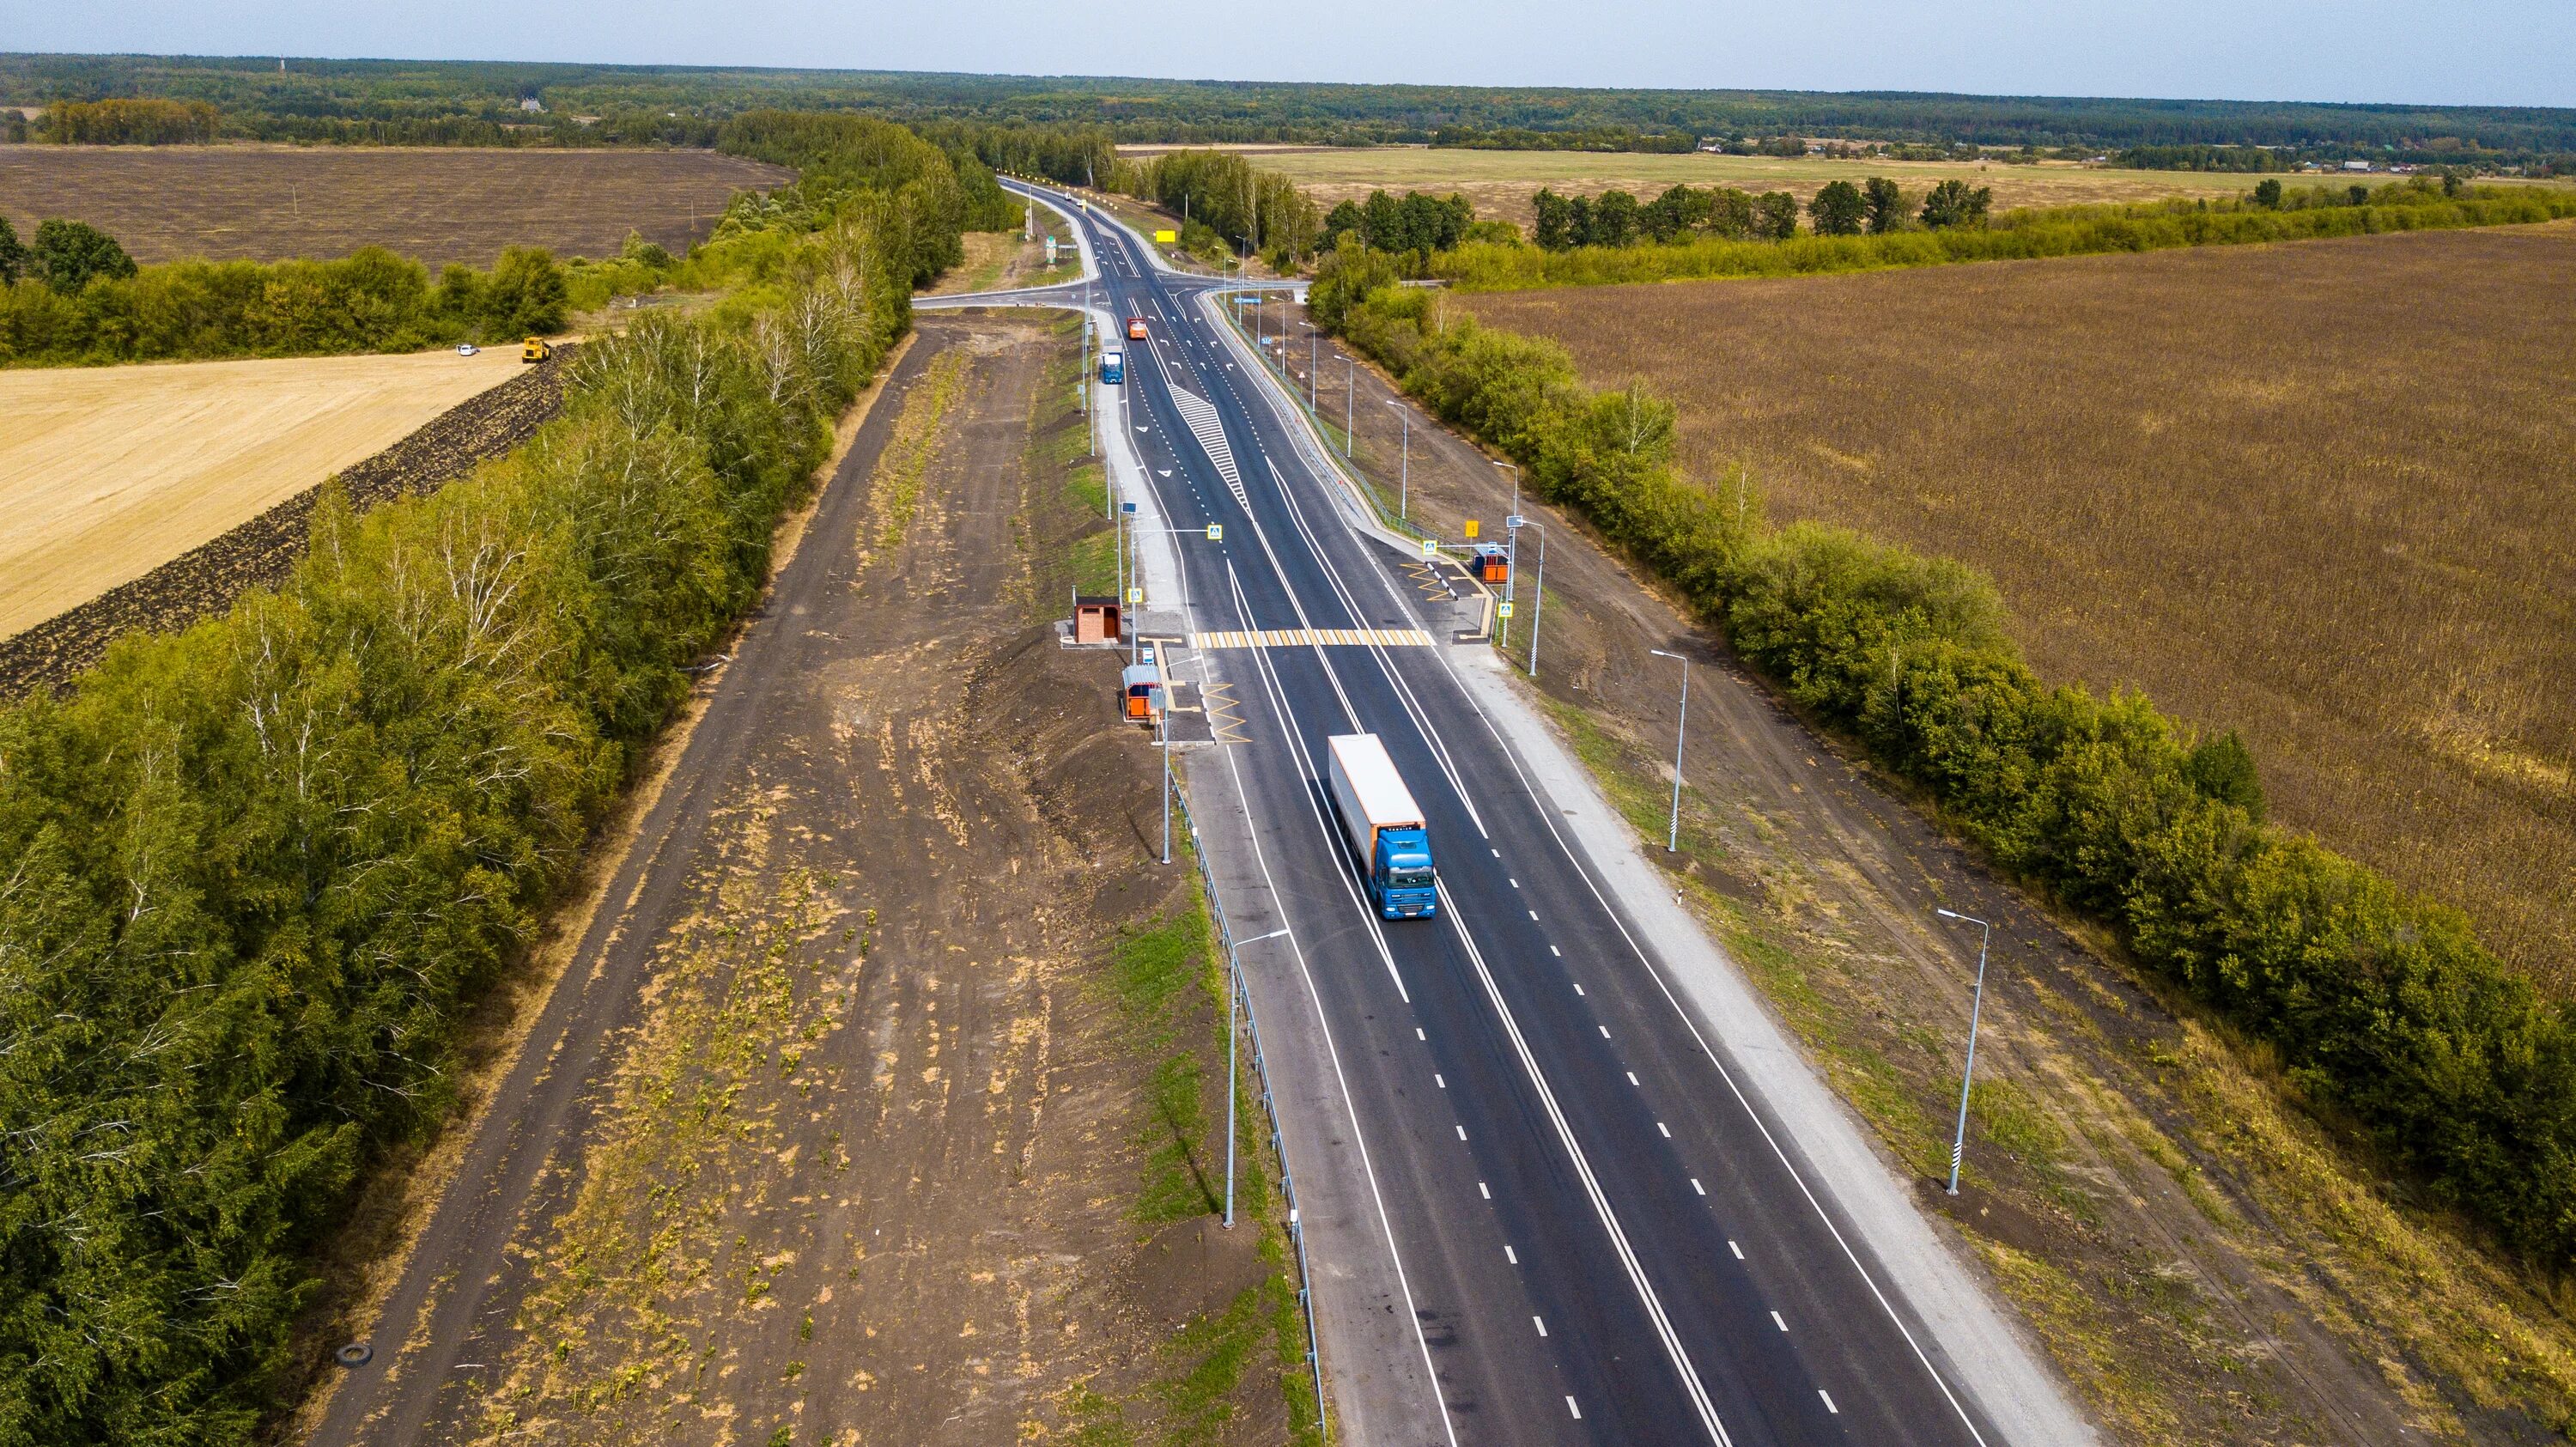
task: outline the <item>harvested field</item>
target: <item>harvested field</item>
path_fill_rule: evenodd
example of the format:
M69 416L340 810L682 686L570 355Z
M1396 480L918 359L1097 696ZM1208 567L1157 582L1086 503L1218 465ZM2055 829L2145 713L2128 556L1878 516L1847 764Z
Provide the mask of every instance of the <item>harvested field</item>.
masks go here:
M1592 195L1618 187L1645 199L1675 184L1736 186L1754 192L1784 188L1804 198L1830 181L1887 175L1918 196L1943 179L1960 178L1992 189L1997 208L2242 194L2263 178L2255 175L2128 170L2053 162L2036 165L1726 156L1702 153L1674 154L1510 151L1391 146L1374 148L1243 147L1259 167L1291 176L1326 208L1343 199L1363 199L1371 189L1465 192L1474 201L1478 216L1532 226L1532 196L1544 185L1566 195ZM1169 147L1122 147L1121 152L1139 154Z
M0 505L23 522L0 541L0 699L60 684L99 658L114 638L131 631L172 629L223 609L244 589L280 582L304 548L309 515L324 479L335 472L356 508L433 489L522 441L560 408L565 347L549 365L524 369L513 352L210 363L163 367L0 373Z
M2468 912L2488 942L2561 997L2576 991L2576 713L2567 692L2576 661L2576 433L2575 396L2576 226L2511 228L1827 277L1503 294L1461 299L1481 319L1565 342L1594 383L1640 381L1679 403L1683 461L1705 477L1743 458L1782 518L1820 518L1980 566L1998 578L2031 661L2049 678L2136 689L2201 727L2242 729L2261 763L2275 817Z
M794 178L787 169L709 151L578 151L229 145L203 147L0 145L0 208L25 236L41 217L73 217L101 226L143 262L340 256L373 243L436 266L452 261L487 267L507 245L539 245L562 255L614 255L631 228L676 253L706 237L734 191L775 187Z

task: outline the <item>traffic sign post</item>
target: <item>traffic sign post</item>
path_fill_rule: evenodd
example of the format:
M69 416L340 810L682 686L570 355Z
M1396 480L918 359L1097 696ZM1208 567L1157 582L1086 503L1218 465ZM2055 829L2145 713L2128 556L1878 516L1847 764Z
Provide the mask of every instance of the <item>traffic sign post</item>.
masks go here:
M1514 613L1514 604L1507 600L1499 603L1497 607L1497 617L1504 619L1510 619Z

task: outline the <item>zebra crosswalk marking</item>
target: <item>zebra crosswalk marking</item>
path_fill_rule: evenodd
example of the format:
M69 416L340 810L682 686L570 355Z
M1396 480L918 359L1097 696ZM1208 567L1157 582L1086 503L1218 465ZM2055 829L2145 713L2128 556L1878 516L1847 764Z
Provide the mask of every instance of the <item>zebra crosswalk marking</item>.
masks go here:
M1298 647L1319 645L1417 647L1431 646L1433 639L1420 629L1281 629L1273 630L1226 630L1191 633L1190 646L1203 649L1269 647Z

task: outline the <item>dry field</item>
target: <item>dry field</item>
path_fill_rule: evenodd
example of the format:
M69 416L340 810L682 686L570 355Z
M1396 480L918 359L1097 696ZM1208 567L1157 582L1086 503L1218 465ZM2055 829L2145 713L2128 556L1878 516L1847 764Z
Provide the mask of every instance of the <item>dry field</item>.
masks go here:
M451 261L486 267L509 244L539 244L562 256L615 254L630 228L676 252L705 237L735 190L770 188L794 178L783 168L705 151L566 151L406 148L303 148L283 146L136 147L0 146L0 209L25 237L40 218L69 217L90 221L118 237L138 261L339 256L374 243L437 266Z
M460 402L519 375L517 350L494 348L468 359L447 351L399 356L235 361L109 368L0 371L0 513L11 520L0 534L0 638L14 634L147 572L395 442Z
M2240 194L2263 178L2256 176L2099 168L2055 162L2031 166L1978 163L1870 161L1679 154L1491 151L1404 146L1350 148L1242 146L1262 168L1290 175L1324 206L1365 196L1372 189L1467 193L1481 217L1514 221L1526 230L1532 223L1531 197L1544 185L1570 196L1623 188L1645 199L1679 182L1695 186L1732 185L1755 192L1784 188L1803 198L1833 180L1884 174L1918 195L1945 178L1962 177L1993 189L1998 208ZM1141 155L1165 147L1121 147L1122 153Z
M2576 987L2576 705L2576 411L2576 292L2576 227L2556 225L1794 279L1550 291L1461 298L1491 323L1562 340L1596 384L1641 380L1680 405L1684 464L1702 477L1746 459L1780 518L1820 517L1983 567L1999 580L2030 658L2048 678L2137 688L2195 724L2242 728L2260 759L2276 817L2468 911L2488 941L2563 997Z

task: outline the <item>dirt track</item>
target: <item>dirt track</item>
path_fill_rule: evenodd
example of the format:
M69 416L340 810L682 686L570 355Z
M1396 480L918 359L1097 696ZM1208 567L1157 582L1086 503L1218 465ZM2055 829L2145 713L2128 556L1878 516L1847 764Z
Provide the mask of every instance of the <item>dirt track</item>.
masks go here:
M1675 666L1647 649L1681 650L1695 659L1680 862L1705 917L1934 1210L1960 1225L1960 1239L2121 1442L2210 1444L2426 1440L2526 1441L2524 1420L2473 1405L2450 1368L2469 1359L2457 1341L2512 1340L2530 1350L2493 1301L2517 1299L2519 1288L2369 1197L2367 1184L2202 1027L1947 839L1904 797L1813 734L1709 636L1556 513L1522 498L1549 531L1540 692L1639 831L1662 843L1677 707ZM1449 537L1468 516L1500 535L1510 478L1474 447L1416 414L1409 459L1413 511ZM1975 930L1937 930L1936 904L1995 921L1966 1191L1941 1196L1978 938ZM1360 462L1394 496L1400 435L1385 383L1362 370L1356 396ZM1538 547L1524 541L1520 621L1526 625ZM1341 367L1326 367L1326 411L1339 422ZM2469 1299L2495 1314L2464 1318Z
M354 420L346 406L310 408L300 430L306 445L281 453L272 444L229 455L219 447L225 428L210 442L165 426L149 447L142 438L120 444L122 452L168 459L157 468L139 461L135 471L93 454L60 463L52 480L32 471L13 478L7 492L83 492L81 505L54 504L47 522L18 535L0 565L12 575L0 605L17 604L0 618L0 651L0 700L62 685L103 656L109 644L130 631L168 631L223 610L244 589L278 584L304 551L313 502L333 468L356 509L433 490L522 441L562 408L563 368L573 349L559 346L553 363L525 369L512 354L489 366L447 357L474 370L445 377L421 365L440 356L211 364L114 370L135 373L222 368L332 368L398 362L427 381L414 389L432 401L461 374L475 384L464 400L437 412L370 405ZM29 377L76 381L107 373L0 373L0 382ZM354 378L325 375L315 389L326 402ZM382 447L371 457L352 447ZM118 468L102 481L94 471Z
M711 677L703 716L493 1108L374 1335L378 1365L346 1381L317 1442L987 1443L1082 1430L1126 1442L1131 1419L1168 1423L1147 1385L1185 1367L1205 1312L1259 1298L1259 1233L1213 1229L1200 1194L1211 1075L1183 1041L1213 1047L1206 997L1191 986L1162 1025L1139 1034L1128 945L1185 903L1184 866L1158 867L1144 849L1158 782L1144 737L1113 719L1116 654L1059 650L1042 618L1065 546L1089 526L1030 443L1044 378L1073 344L1031 321L926 321L729 665ZM1277 1380L1255 1370L1185 1441L1267 1441L1281 1436Z

